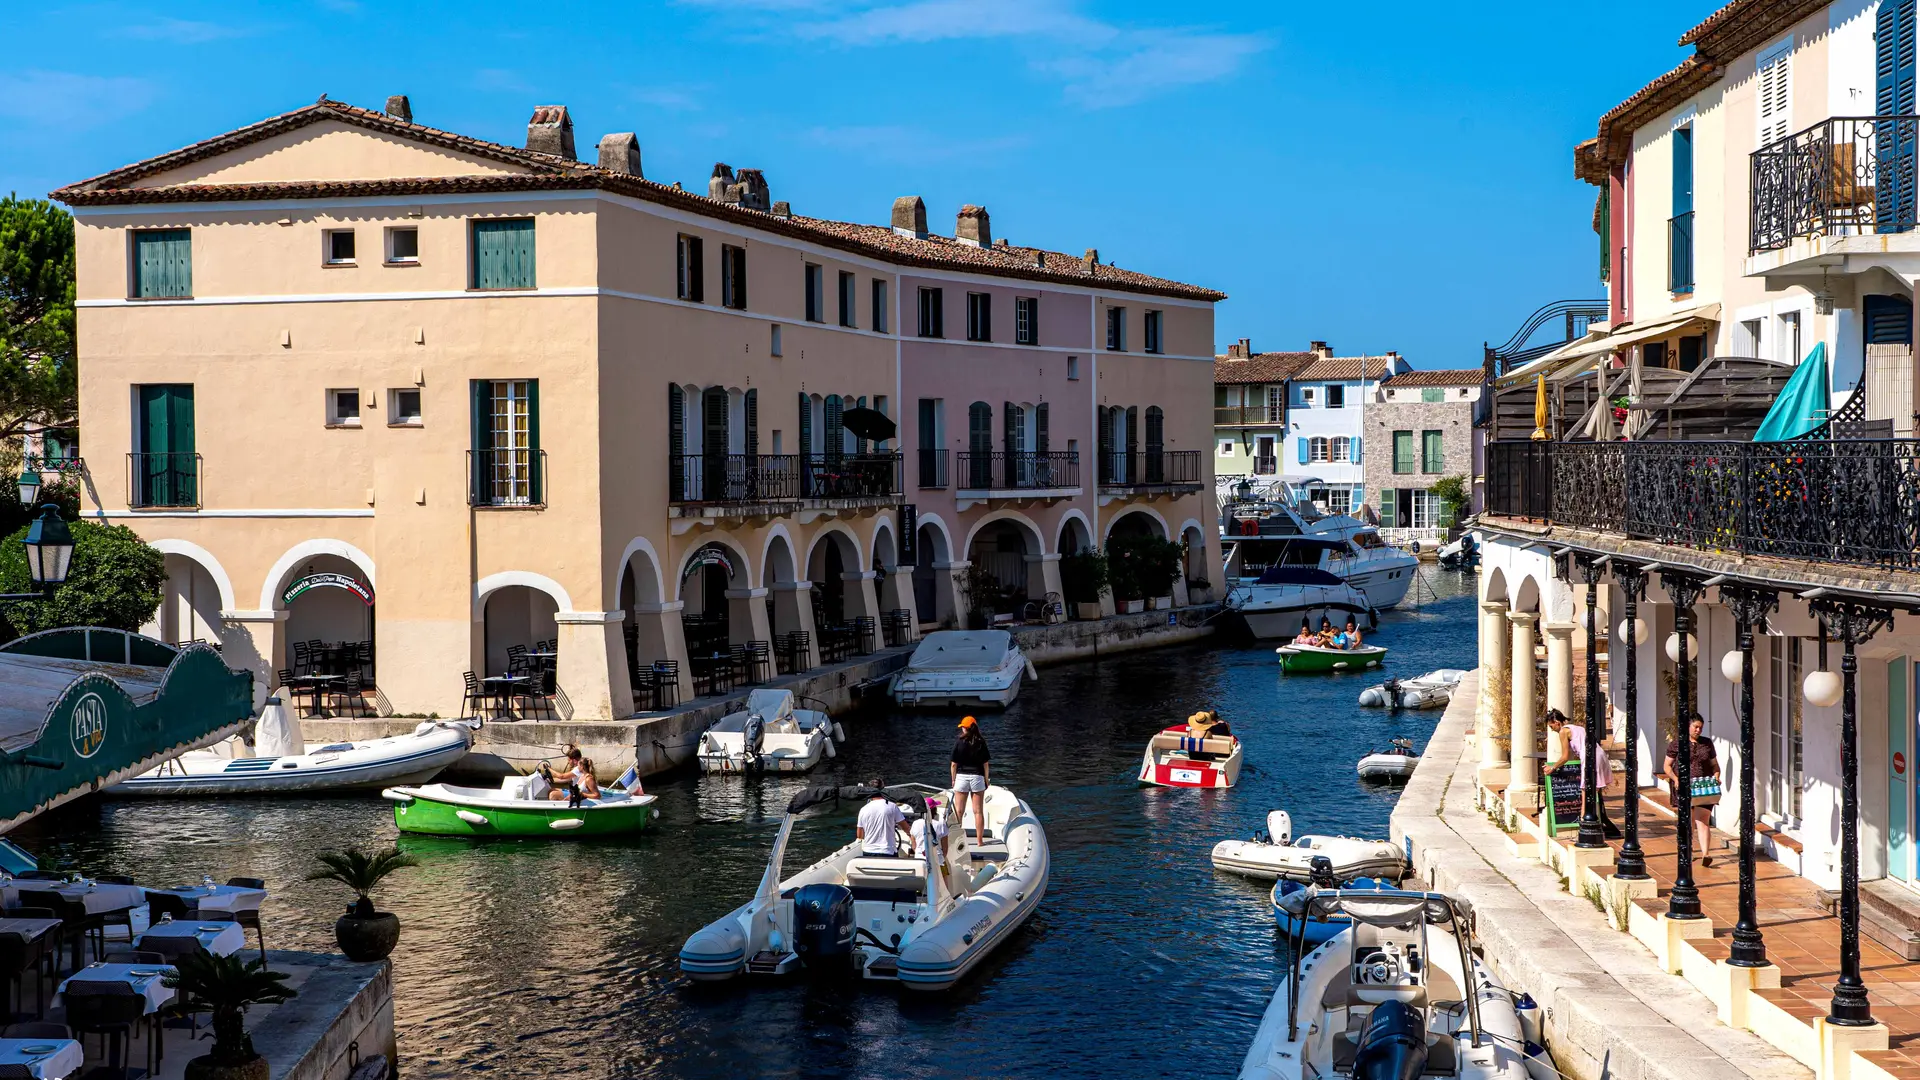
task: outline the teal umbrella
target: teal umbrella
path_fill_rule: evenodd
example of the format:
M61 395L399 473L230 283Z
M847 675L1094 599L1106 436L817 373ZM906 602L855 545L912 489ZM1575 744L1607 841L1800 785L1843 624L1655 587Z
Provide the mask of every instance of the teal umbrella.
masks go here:
M1773 404L1753 437L1756 442L1788 441L1805 435L1827 422L1830 406L1826 345L1821 341L1808 353Z

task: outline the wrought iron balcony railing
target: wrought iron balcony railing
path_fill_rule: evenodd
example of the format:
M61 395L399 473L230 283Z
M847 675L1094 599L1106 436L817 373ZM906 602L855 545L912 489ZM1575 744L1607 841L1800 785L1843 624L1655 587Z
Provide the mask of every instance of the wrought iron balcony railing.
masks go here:
M1042 451L984 452L962 451L957 454L957 488L972 490L1054 490L1080 487L1078 451Z
M1157 451L1108 453L1099 456L1099 484L1106 488L1151 487L1174 485L1198 485L1202 483L1202 464L1200 451Z
M1841 236L1912 231L1916 225L1916 167L1920 141L1920 115L1831 118L1751 154L1750 252L1784 249L1796 238L1814 236Z
M1246 427L1279 426L1286 422L1285 408L1277 403L1272 405L1218 406L1214 408L1214 425L1225 427Z
M200 505L199 482L201 471L201 455L194 453L129 453L128 458L128 498L130 506L136 508L196 508Z
M918 451L918 487L922 489L946 489L949 485L948 450L923 448Z
M902 493L900 452L858 454L686 454L669 456L669 501L678 504L753 504L821 499L891 498Z
M1627 537L1707 551L1780 557L1903 570L1920 570L1920 439L1844 439L1769 443L1718 441L1655 441L1580 443L1501 441L1488 446L1487 507L1489 514L1618 533Z
M546 452L537 448L468 450L468 504L477 507L506 507L541 508L546 505Z

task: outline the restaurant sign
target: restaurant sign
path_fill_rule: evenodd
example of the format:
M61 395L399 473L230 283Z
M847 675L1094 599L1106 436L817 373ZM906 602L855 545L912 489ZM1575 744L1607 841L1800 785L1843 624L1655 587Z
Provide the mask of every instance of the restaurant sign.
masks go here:
M731 577L737 576L736 569L733 564L730 552L725 547L718 545L707 545L694 554L683 571L683 581L704 567L718 565Z
M292 583L283 595L283 603L290 604L298 597L315 588L339 588L351 592L370 608L374 602L374 593L370 586L351 576L337 573L322 573L305 576Z

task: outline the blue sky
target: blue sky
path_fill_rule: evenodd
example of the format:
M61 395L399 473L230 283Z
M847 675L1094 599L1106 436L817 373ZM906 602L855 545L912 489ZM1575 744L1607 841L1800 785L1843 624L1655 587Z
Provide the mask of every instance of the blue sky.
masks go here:
M683 0L679 2L386 4L368 0L275 3L21 5L7 15L14 47L0 70L0 188L35 194L328 96L378 109L390 93L408 93L420 123L517 144L534 104L568 104L584 156L602 132L638 131L647 176L702 189L714 161L764 168L774 195L804 214L881 223L895 195L923 195L936 230L948 233L961 203L987 205L997 236L1074 253L1095 246L1110 263L1226 290L1215 324L1219 344L1250 336L1258 349L1296 349L1317 338L1343 352L1399 350L1420 367L1477 366L1483 340L1501 341L1541 302L1600 294L1590 188L1572 178L1571 146L1593 133L1599 114L1684 57L1674 41L1718 0L1622 0L1608 5L1487 3L1466 7L1425 3L1097 3L1090 0Z

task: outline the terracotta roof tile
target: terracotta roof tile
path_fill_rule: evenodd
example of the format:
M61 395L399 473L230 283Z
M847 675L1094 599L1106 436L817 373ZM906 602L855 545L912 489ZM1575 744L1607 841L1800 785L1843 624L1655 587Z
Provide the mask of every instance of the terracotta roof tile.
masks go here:
M1215 357L1214 382L1218 384L1251 384L1281 382L1293 377L1314 362L1316 354L1311 352L1271 352L1255 354L1246 358Z
M974 247L946 237L930 236L925 240L897 235L890 228L771 213L713 201L704 195L593 165L443 131L324 98L317 103L58 189L51 197L72 206L511 191L561 189L605 190L675 207L728 222L867 255L904 266L961 271L1210 301L1226 299L1220 291L1096 263L1089 265L1079 256L1024 247ZM132 187L139 180L327 119L334 120L526 168L526 174L460 177Z
M1295 376L1297 381L1371 381L1385 378L1392 360L1385 356L1374 357L1333 357L1317 360Z
M1397 373L1388 380L1388 385L1398 388L1447 387L1480 385L1486 379L1483 368L1466 369L1416 369Z

